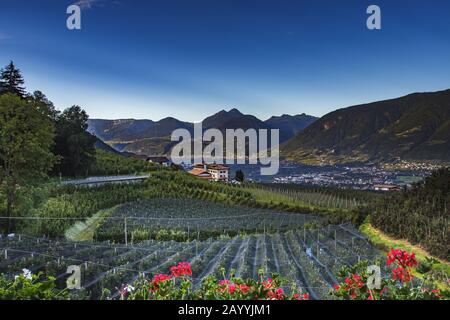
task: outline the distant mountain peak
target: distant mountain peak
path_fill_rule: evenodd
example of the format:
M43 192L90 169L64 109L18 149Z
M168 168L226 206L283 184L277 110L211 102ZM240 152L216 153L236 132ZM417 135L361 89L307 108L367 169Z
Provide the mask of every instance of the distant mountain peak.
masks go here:
M228 113L231 114L239 115L243 115L237 108L233 108L229 110Z
M224 109L217 113L212 116L221 116L225 115L232 116L241 116L243 115L237 108L233 108L228 111Z
M158 121L158 123L171 122L181 122L181 121L173 117L166 117Z
M146 120L123 119L113 120L103 120L93 119L89 120L89 127L88 131L98 136L99 138L113 146L119 151L132 152L138 154L165 154L170 151L173 144L170 140L170 136L173 130L183 128L192 132L193 128L193 124L189 122L184 122L172 117L167 117L158 121ZM223 131L227 129L276 129L280 129L280 139L282 142L292 137L311 123L313 120L307 117L284 115L281 117L272 117L270 121L263 121L252 115L244 114L236 108L232 108L228 110L222 110L215 114L208 117L202 121L203 129L215 128Z

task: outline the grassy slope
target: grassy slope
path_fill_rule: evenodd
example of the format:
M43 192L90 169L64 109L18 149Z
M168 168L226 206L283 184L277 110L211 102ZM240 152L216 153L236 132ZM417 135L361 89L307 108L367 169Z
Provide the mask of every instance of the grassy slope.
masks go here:
M148 173L148 172L156 169L156 165L152 164L140 159L131 158L123 156L122 155L98 149L97 148L96 162L91 169L90 175L118 175L129 174Z
M387 253L391 248L399 248L410 252L414 252L419 263L427 263L427 260L431 258L436 261L432 266L432 270L447 273L445 274L450 275L450 263L441 259L436 258L431 255L425 250L419 246L411 244L406 240L395 239L385 234L381 231L375 228L371 225L369 221L367 221L360 226L359 230L365 235L366 235L371 243L383 251ZM415 270L414 275L423 280L425 274ZM439 287L444 288L444 287L449 288L449 284L438 283Z

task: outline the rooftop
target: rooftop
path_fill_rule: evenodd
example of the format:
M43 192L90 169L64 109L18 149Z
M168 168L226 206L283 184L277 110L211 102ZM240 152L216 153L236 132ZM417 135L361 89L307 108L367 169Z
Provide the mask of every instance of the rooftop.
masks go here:
M204 169L205 165L206 166L208 170L229 170L229 167L224 165L218 164L196 164L195 163L194 168L199 168Z

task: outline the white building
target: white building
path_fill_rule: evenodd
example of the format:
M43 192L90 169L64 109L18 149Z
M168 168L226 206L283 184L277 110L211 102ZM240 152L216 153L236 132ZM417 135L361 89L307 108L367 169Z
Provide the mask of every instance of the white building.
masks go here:
M229 167L223 165L217 164L209 164L211 165L203 164L196 164L193 169L188 173L190 173L199 177L200 178L205 178L212 181L222 181L227 182L229 179ZM209 173L209 177L206 176L205 173Z

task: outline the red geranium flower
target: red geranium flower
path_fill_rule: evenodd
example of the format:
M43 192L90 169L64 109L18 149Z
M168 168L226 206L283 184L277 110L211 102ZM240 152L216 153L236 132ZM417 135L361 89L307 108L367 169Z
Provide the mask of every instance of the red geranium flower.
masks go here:
M293 297L296 300L309 300L309 295L310 294L306 293L302 295L298 294L294 294Z
M151 283L153 290L155 290L159 289L159 284L162 282L168 281L172 279L173 278L169 275L163 274L157 274L152 278Z
M387 262L388 266L395 262L400 266L405 268L408 267L413 267L417 265L418 265L418 263L415 257L415 253L409 253L403 250L399 249L391 249L391 250L388 254Z
M192 274L192 272L190 264L186 262L179 262L177 266L173 266L170 268L170 272L171 270L173 276L179 278L177 277L186 276L191 276Z
M228 288L229 294L233 294L236 290L236 285L234 284L230 284Z
M267 281L263 281L262 284L264 287L264 288L268 290L272 288L273 284L273 280L270 278L268 278Z
M242 285L239 285L239 289L240 289L242 293L247 294L250 290L251 288L248 286L244 284L240 284Z

